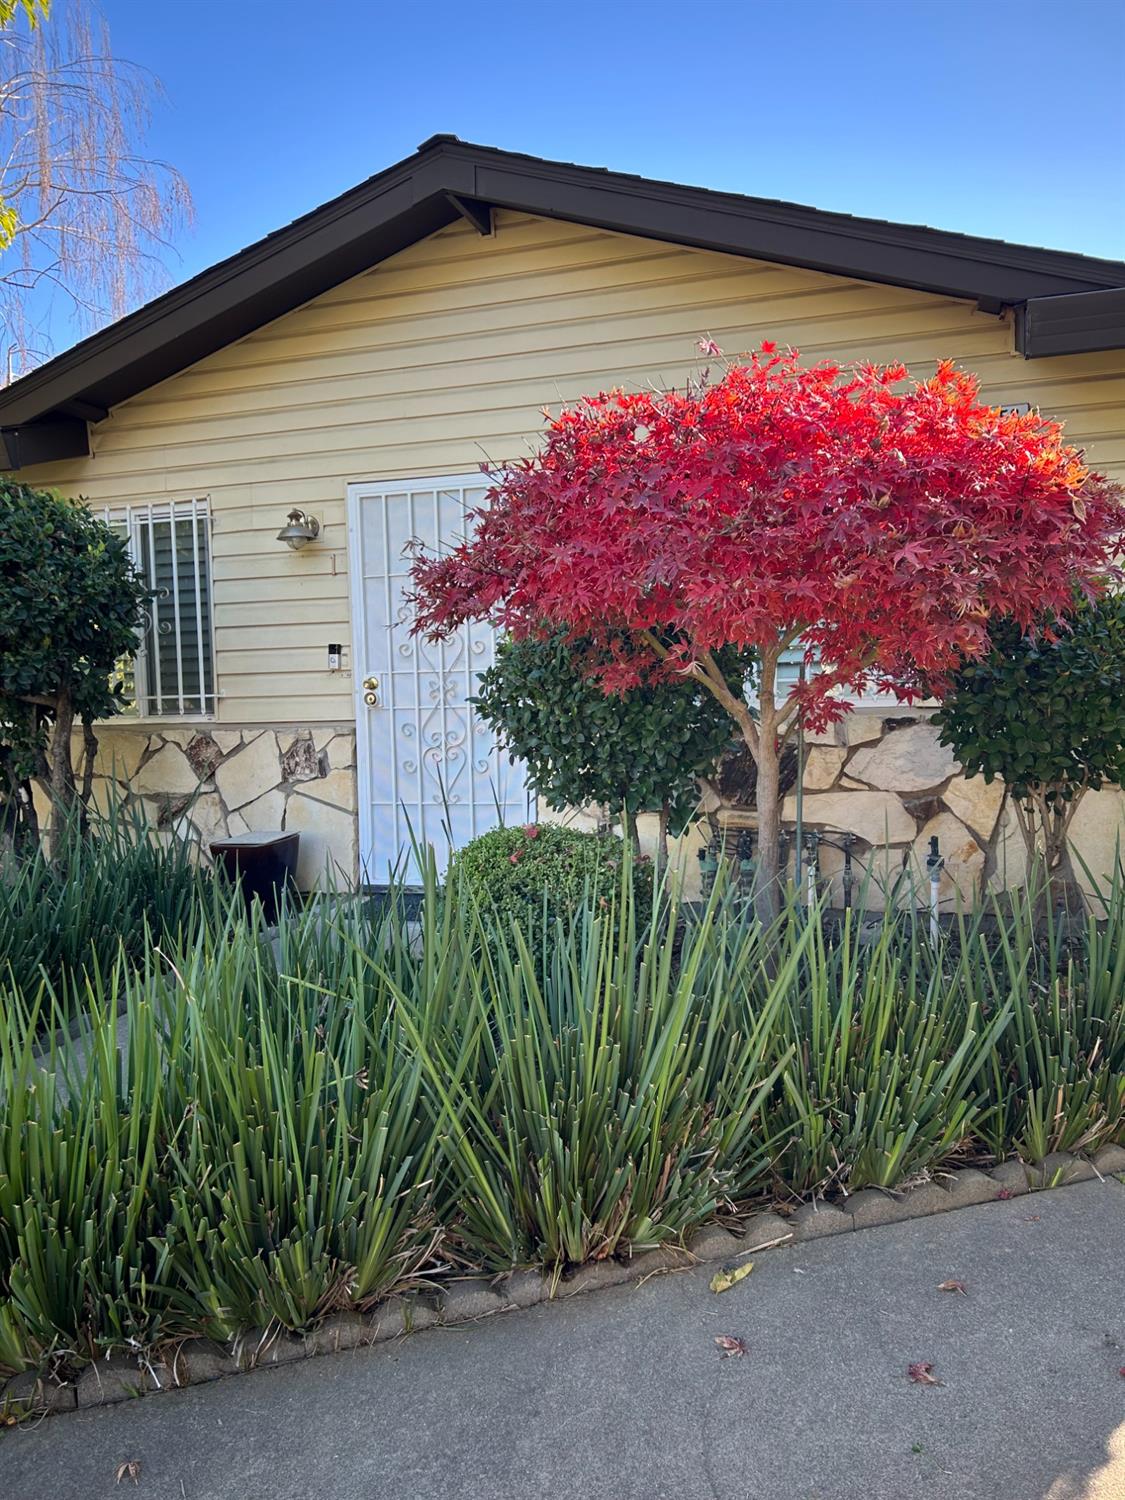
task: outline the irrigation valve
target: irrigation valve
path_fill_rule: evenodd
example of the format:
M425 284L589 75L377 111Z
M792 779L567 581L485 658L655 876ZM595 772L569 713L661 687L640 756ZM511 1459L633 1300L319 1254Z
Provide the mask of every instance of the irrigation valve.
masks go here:
M944 861L940 854L938 836L931 836L929 853L926 860L926 867L929 874L930 888L930 930L932 940L937 943L940 931L938 915L941 871L944 867Z

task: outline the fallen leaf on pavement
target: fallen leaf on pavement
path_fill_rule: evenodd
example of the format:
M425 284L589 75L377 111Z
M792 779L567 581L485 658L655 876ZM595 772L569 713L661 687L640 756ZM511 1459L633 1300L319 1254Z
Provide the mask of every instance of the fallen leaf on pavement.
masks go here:
M938 1385L942 1384L933 1374L933 1363L926 1361L922 1361L911 1364L908 1368L908 1377L914 1383L926 1385Z
M116 1469L116 1482L119 1486L124 1478L131 1478L135 1486L139 1484L139 1475L141 1466L139 1460L123 1461Z
M1006 1188L1003 1188L995 1195L997 1200L1009 1200L1014 1196L1011 1190Z
M732 1335L721 1335L715 1337L715 1342L724 1357L742 1357L747 1353L746 1345L743 1339Z
M949 1279L937 1285L938 1291L956 1293L967 1297L967 1290L964 1282L956 1279Z
M1125 1378L1125 1366L1121 1366L1119 1370L1119 1375L1123 1378Z
M710 1283L711 1292L718 1293L725 1292L749 1275L753 1268L753 1262L747 1262L739 1267L725 1267L713 1276Z

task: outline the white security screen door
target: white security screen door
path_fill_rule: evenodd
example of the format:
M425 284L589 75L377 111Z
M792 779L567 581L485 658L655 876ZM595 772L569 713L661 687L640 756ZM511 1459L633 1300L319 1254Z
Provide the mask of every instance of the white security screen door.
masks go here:
M410 632L414 612L404 596L410 585L408 543L416 537L429 549L449 547L466 534L466 513L482 502L488 486L477 475L348 486L353 628L353 675L356 689L357 755L361 867L368 883L383 884L393 868L412 885L421 879L411 842L434 845L439 872L444 874L450 851L500 823L524 823L529 817L529 795L522 766L512 766L488 729L476 720L468 701L477 691L477 676L494 661L495 632L486 625L466 625L447 640L433 645Z

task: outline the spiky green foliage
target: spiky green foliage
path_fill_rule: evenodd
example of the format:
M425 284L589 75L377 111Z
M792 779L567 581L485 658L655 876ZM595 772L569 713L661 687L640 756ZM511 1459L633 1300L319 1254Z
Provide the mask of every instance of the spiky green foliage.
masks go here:
M0 981L32 994L44 974L62 998L89 968L111 968L121 945L131 960L142 961L147 944L197 930L215 899L212 877L199 865L197 848L184 840L159 841L144 820L115 803L104 817L92 816L86 833L73 820L56 841L52 860L39 849L22 858L0 858Z
M791 970L782 971L759 1005L752 998L748 959L755 940L752 926L714 895L701 919L682 934L674 901L652 922L639 922L627 854L614 901L586 900L568 917L547 916L549 961L539 964L519 923L482 944L484 960L458 976L438 1011L419 1014L404 991L399 998L440 1110L449 1202L456 1207L455 1234L475 1262L495 1270L532 1261L553 1267L655 1247L702 1222L768 1166L767 1143L759 1125L762 1105L789 1054L775 1045L775 1020ZM737 927L721 941L718 929Z
M331 1311L366 1308L391 1291L406 1286L427 1260L434 1245L428 1189L435 1136L422 1101L422 1066L408 1045L390 982L366 963L368 940L377 954L386 946L353 909L337 914L330 937L330 976L308 971L300 953L323 948L325 934L298 923L295 943L282 936L276 958L254 925L237 924L214 941L204 937L178 981L194 999L173 1047L183 1055L194 1107L176 1153L175 1212L184 1232L176 1267L215 1334L229 1336L250 1325L301 1329Z
M1010 1007L1000 1006L986 1021L972 983L965 983L972 961L955 963L950 974L936 958L920 928L907 918L885 924L872 944L865 945L848 912L841 931L830 942L816 923L802 982L792 987L783 1024L794 1050L794 1064L786 1070L770 1122L786 1143L773 1168L779 1187L802 1194L836 1187L851 1191L867 1186L890 1187L943 1161L969 1136L982 1114L980 1076L1010 1019Z
M892 914L874 936L790 906L764 930L723 875L702 910L684 907L667 878L642 906L627 851L609 891L587 885L567 909L541 904L533 920L505 921L456 879L440 889L429 859L421 906L344 894L308 903L271 931L231 893L216 892L193 927L86 969L79 1026L66 1031L62 1002L41 977L0 994L0 1369L89 1358L111 1347L141 1352L193 1331L225 1338L251 1328L304 1330L337 1309L360 1308L449 1270L539 1264L555 1270L676 1240L717 1213L771 1191L794 1196L874 1184L891 1187L952 1160L1082 1149L1125 1139L1125 889L1113 885L1085 930L1035 928L1036 891L964 918L935 945L924 920Z
M990 1105L980 1133L997 1156L1013 1153L1032 1163L1055 1151L1092 1151L1103 1144L1125 1140L1125 888L1119 874L1100 894L1098 915L1087 916L1082 937L1076 944L1065 912L1036 923L1036 884L1016 898L997 936L998 960L985 971L995 1007L1007 992L1014 997L1012 1024L998 1040L986 1077Z
M54 1001L44 984L27 1004L16 993L5 996L0 1034L0 1115L0 1263L5 1301L0 1316L20 1332L23 1358L10 1364L96 1357L102 1346L143 1350L167 1334L191 1326L190 1309L178 1306L170 1259L175 1236L167 1161L168 1141L188 1107L183 1075L167 1067L156 1010L164 978L151 966L133 976L121 961L90 978L85 1025L77 1038L49 1024L50 1042L41 1045L40 1033ZM122 999L127 1006L128 1047L117 1050L117 1008Z

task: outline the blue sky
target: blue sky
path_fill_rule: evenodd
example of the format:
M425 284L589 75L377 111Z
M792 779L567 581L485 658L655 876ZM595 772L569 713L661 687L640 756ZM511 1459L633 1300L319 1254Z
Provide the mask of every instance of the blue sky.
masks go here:
M1125 258L1125 132L1120 103L1125 64L1125 7L1108 0L677 0L566 0L549 4L526 0L395 0L208 0L194 6L160 0L100 0L118 53L160 76L167 95L154 120L149 149L182 169L196 197L197 221L169 269L179 281L398 159L438 130L516 150L828 208Z

